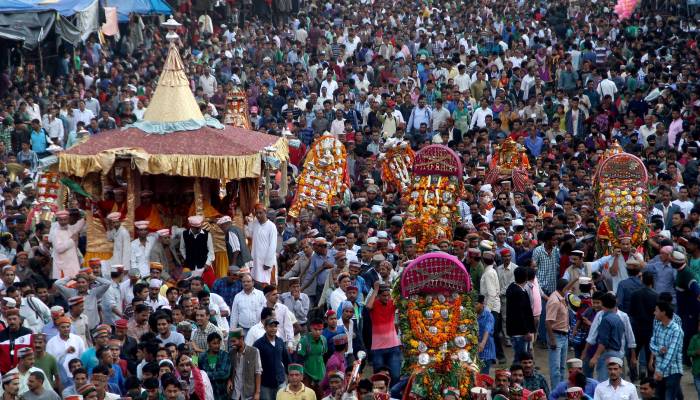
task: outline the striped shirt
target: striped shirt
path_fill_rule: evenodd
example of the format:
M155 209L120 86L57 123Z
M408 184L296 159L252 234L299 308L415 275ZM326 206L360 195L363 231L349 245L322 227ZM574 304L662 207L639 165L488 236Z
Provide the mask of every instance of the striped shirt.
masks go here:
M683 340L684 334L679 324L671 321L667 327L662 324L654 327L654 333L651 339L650 346L651 351L656 357L656 370L662 373L664 378L674 374L683 374L682 353ZM662 348L666 349L665 353L660 352Z

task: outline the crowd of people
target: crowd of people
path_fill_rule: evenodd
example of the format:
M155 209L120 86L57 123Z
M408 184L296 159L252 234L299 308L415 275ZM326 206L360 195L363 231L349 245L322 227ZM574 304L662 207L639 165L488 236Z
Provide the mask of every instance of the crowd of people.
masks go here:
M401 234L407 202L381 180L381 156L388 140L405 140L416 150L433 143L451 147L463 161L464 190L457 194L460 220L448 239L437 236L426 251L444 251L461 259L471 275L477 315L481 372L473 398L513 399L566 398L673 400L682 398L689 374L700 396L700 336L698 329L700 258L700 190L698 174L700 96L696 21L680 2L641 2L631 19L619 21L611 1L430 2L363 1L235 1L172 0L181 54L196 99L204 115L224 120L227 94L236 87L245 91L254 130L299 139L290 149L290 177L287 197L272 189L269 207L259 204L241 227L223 210L213 222L224 232L229 266L226 277L211 274L215 253L204 217L189 214L178 230L165 225L153 192L144 191L134 237L123 225L125 193L134 188L113 188L109 198L97 203L115 251L109 260L85 259L84 209L74 208L56 213L55 220L36 223L27 214L37 200L36 177L48 155L142 119L169 49L158 17L132 16L118 39L90 37L76 49L61 45L58 59L41 71L17 46L0 78L0 162L22 164L24 172L0 171L2 193L0 359L3 399L332 399L336 400L401 398L409 377L402 367L402 347L391 290L406 263L417 257L416 240ZM644 161L649 175L648 239L637 249L624 234L605 256L596 245L597 212L591 177L604 152L615 144ZM306 151L316 137L329 133L344 143L351 186L339 205L302 211L297 219L288 214ZM521 145L529 158L531 185L516 191L512 182L484 182L495 147L509 138ZM461 398L459 389L442 388L444 400Z

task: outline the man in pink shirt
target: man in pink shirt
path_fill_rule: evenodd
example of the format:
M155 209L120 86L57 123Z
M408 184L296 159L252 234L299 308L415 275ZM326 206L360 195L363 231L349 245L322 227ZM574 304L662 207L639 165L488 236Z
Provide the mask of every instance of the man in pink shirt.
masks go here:
M668 137L668 145L672 148L676 148L676 143L683 131L683 120L680 113L680 109L674 108L672 111L672 121L669 126Z
M390 295L390 287L376 281L366 303L366 307L370 312L372 327L372 365L375 372L383 368L389 368L392 382L397 382L400 376L400 372L402 357L400 343L395 326L395 318L396 308Z

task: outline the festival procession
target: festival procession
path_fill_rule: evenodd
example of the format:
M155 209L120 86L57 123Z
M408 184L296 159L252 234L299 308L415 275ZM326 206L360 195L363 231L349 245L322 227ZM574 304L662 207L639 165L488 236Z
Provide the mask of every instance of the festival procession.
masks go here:
M0 0L0 400L576 400L676 400L700 398L700 58L697 1L597 0L448 1L342 0Z

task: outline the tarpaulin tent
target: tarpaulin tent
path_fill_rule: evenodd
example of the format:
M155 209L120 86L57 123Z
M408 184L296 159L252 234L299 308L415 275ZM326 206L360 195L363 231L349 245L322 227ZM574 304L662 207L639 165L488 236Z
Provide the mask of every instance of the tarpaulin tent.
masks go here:
M18 11L33 11L37 12L42 11L57 11L61 16L68 17L84 11L94 4L98 0L2 0L0 3L0 12L3 12L11 10Z
M0 10L0 37L11 40L18 41L22 41L25 49L32 50L36 48L40 42L44 40L49 33L56 19L56 13L52 11L32 12L22 12L24 11L5 13Z
M118 18L119 22L127 22L130 14L133 13L141 15L156 14L172 14L172 8L163 0L121 0L114 4L117 9Z
M55 25L58 36L75 46L80 39L86 39L89 34L99 29L99 0L0 0L0 37L11 40L22 41L25 49L32 50L38 46L39 42L43 41ZM68 21L69 16L74 22Z

